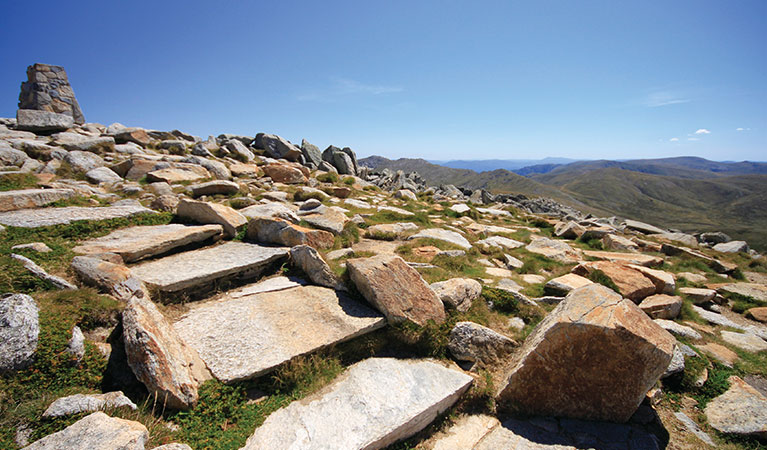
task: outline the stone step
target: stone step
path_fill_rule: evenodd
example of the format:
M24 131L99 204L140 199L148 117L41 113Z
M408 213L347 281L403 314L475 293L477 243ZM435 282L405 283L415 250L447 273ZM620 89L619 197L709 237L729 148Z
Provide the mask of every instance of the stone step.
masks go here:
M287 258L289 249L282 247L268 247L235 241L197 250L175 254L156 260L144 262L132 267L131 271L134 276L144 282L150 289L166 293L175 293L196 288L210 288L213 282L224 281L234 278L244 279L257 277L269 266Z
M378 449L411 436L427 426L441 413L450 407L470 386L473 378L461 372L444 367L434 362L422 360L399 360L391 358L370 358L352 366L330 386L311 396L279 410L270 415L248 440L244 450L265 449L303 448L326 449Z
M85 255L103 253L115 253L120 255L126 264L166 253L172 250L194 243L198 243L222 234L223 230L221 225L188 226L180 224L169 224L167 225L145 226L131 227L117 230L105 236L83 242L73 249L74 252Z
M106 207L72 207L28 209L4 212L0 212L0 224L10 226L33 228L70 223L79 220L104 220L123 217L128 217L144 213L157 213L152 210L142 206L136 201L125 201L118 204Z
M23 190L19 190L0 192L0 212L12 211L16 210L40 207L53 202L70 198L75 196L75 192L70 189L27 189Z
M224 382L231 382L258 377L297 356L368 333L384 326L385 320L381 315L364 305L333 289L315 286L300 286L283 290L242 295L240 290L235 295L227 294L221 299L196 306L173 325L182 338L198 352L216 378Z

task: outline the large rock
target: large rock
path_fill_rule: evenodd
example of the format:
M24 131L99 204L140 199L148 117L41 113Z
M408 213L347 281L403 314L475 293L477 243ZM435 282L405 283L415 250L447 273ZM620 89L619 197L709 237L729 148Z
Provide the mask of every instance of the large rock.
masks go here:
M448 348L453 356L458 360L462 361L479 362L487 364L500 362L510 354L517 345L515 341L491 329L472 322L458 322L449 334Z
M532 242L526 246L526 249L531 252L539 254L560 262L568 264L577 262L580 258L579 250L573 248L565 242L541 237L533 238Z
M634 220L630 220L626 219L625 224L626 228L646 234L662 234L667 232L664 230L655 226L638 221Z
M597 420L625 422L632 416L648 391L664 372L670 363L676 341L670 334L654 323L634 304L604 286L593 284L572 291L536 328L519 351L506 381L501 387L498 398L500 402L534 415L548 415Z
M622 236L614 234L605 234L602 238L602 243L604 248L612 250L623 250L633 252L638 251L639 247L635 242Z
M105 220L115 218L133 216L139 214L156 213L150 209L144 207L136 201L127 201L107 207L73 207L30 209L12 211L0 213L0 224L19 227L32 228L69 223L80 220Z
M472 305L474 301L481 296L482 286L478 281L467 278L454 278L447 280L430 284L430 286L435 292L446 307L455 309L461 312L466 312Z
M632 269L636 270L652 281L656 288L656 294L673 294L676 289L676 282L673 274L663 271L646 267L645 266L629 264L628 266Z
M586 232L585 228L576 222L572 221L567 222L561 222L555 226L554 234L558 237L573 240L578 238Z
M281 219L256 218L250 220L248 224L247 235L247 239L269 244L276 244L288 246L307 245L317 249L325 249L334 246L334 238L331 233L323 230L315 230L296 225Z
M69 116L72 123L81 124L85 123L85 119L68 79L67 73L63 67L45 64L37 63L26 67L27 80L21 84L18 106L19 110L36 110L57 113Z
M467 239L457 232L439 228L430 228L422 230L408 238L408 240L423 238L434 239L450 243L466 250L473 248L471 244Z
M729 381L731 386L728 391L709 402L704 411L709 425L718 431L724 433L767 438L767 398L758 391L737 376L730 376Z
M67 150L72 151L84 151L101 154L115 151L115 140L111 137L96 137L84 136L76 133L66 132L58 133L52 136L53 140L53 144L63 147Z
M128 363L136 376L158 400L159 404L175 409L187 409L196 405L198 398L197 388L207 377L205 367L196 352L185 343L151 300L133 297L128 303L122 315L123 335Z
M305 162L312 165L316 168L321 164L322 160L322 153L317 146L310 143L305 139L303 139L301 145L301 151L303 155Z
M121 182L122 178L112 170L106 167L97 167L86 172L85 176L87 180L91 183L95 184L110 183L114 183Z
M761 302L767 302L767 286L762 284L752 283L734 283L722 286L717 289L717 292L724 295L729 294L735 294L736 297L749 297Z
M290 256L292 264L301 270L316 284L322 286L340 290L345 290L346 288L317 251L313 247L306 245L298 245L290 249Z
M172 255L156 260L144 262L132 267L131 273L144 282L148 287L168 293L176 292L189 289L210 287L213 282L226 280L234 278L243 279L255 278L270 266L286 259L288 252L288 248L274 248L239 242L228 242L217 246Z
M304 173L299 168L280 163L272 163L274 164L269 164L263 167L264 173L275 182L290 184L296 184L305 183L307 179Z
M276 159L286 159L292 161L297 162L302 155L302 151L300 149L283 138L279 136L265 133L258 133L255 138L255 146L266 151L269 156Z
M403 259L395 255L379 255L370 258L360 259L354 259L347 261L347 268L351 279L367 301L384 314L389 322L400 322L408 320L423 326L429 319L439 324L446 319L443 303L415 269L409 267Z
M71 198L75 196L75 192L70 189L27 189L23 190L19 190L0 192L0 212L12 211L16 210L40 207L57 201Z
M163 254L175 249L195 243L199 243L221 235L223 229L221 225L188 226L180 224L167 224L169 225L139 226L119 229L105 236L84 241L72 249L76 253L86 255L105 253L114 253L120 255L125 263L129 263Z
M257 377L298 356L310 353L327 346L354 338L383 327L386 322L378 313L341 293L328 288L313 286L303 286L272 292L264 292L233 298L228 295L219 300L194 307L174 325L180 336L197 350L215 377L219 380L227 383Z
M580 264L573 269L573 273L587 277L596 271L600 271L612 281L616 285L623 296L632 300L637 304L646 297L655 294L656 290L654 283L640 272L629 267L620 264L604 261L597 262L585 262Z
M236 236L237 232L245 228L249 220L237 211L230 207L222 204L183 199L178 203L176 215L183 220L203 224L217 224L223 226L224 236L228 238L232 238Z
M95 412L81 419L63 430L47 436L29 445L25 450L51 450L74 449L112 450L144 450L149 436L146 427L139 422L111 417L102 412Z
M767 341L766 341L755 335L750 333L742 333L723 330L721 333L723 340L727 343L750 352L759 352L767 350Z
M398 360L387 358L371 358L353 365L332 385L309 397L272 413L247 441L244 450L302 448L333 449L379 449L417 433L458 400L471 384L472 377L429 361Z
M225 145L226 150L234 154L235 158L247 162L254 160L255 156L251 150L244 144L238 140L229 140Z
M42 132L61 131L66 130L74 126L74 122L71 116L45 111L21 109L17 111L17 129L22 130L36 132Z
M193 155L186 158L183 162L190 164L195 164L203 167L218 180L228 180L232 177L232 173L228 167L223 163L213 159Z
M127 127L117 124L112 124L107 129L107 134L112 136L117 144L134 143L144 147L150 144L153 141L144 129L136 127Z
M109 408L113 408L126 407L132 410L136 410L137 406L120 391L115 391L102 394L77 394L59 398L52 403L45 411L42 416L45 417L58 417L88 412L93 412Z
M351 149L347 148L341 149L330 145L322 154L322 159L335 167L339 174L344 175L357 175L357 166L356 157Z
M106 258L102 259L105 255L94 255L98 257L84 256L77 256L73 258L71 266L78 277L85 285L92 286L121 300L128 301L132 296L149 297L142 282L133 276L129 268L122 264L120 256L116 255L115 261L111 261Z
M0 298L0 373L5 371L21 369L32 363L34 354L38 343L38 337L40 330L38 318L38 308L33 298L25 294L8 294Z
M521 242L508 238L501 236L492 236L485 239L480 240L476 242L477 245L486 250L492 249L492 248L508 250L515 249L524 246L525 244Z

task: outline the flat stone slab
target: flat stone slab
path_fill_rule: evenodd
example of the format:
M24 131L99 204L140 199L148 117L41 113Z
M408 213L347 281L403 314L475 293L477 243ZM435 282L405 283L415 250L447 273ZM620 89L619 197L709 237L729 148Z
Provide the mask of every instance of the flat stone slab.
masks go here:
M717 289L720 294L724 293L728 293L746 297L750 297L763 302L767 302L767 286L762 284L750 283L736 283L723 286Z
M235 276L245 278L257 276L267 266L287 257L289 249L282 247L265 247L258 245L233 241L216 246L172 255L156 260L141 263L131 268L131 274L145 283L148 287L165 292L176 292L186 289L203 286L215 281Z
M247 441L244 450L301 448L324 449L379 449L417 433L458 400L471 384L472 377L430 361L420 360L400 360L389 358L370 358L352 366L330 386L311 396L272 413Z
M584 251L584 255L588 257L593 257L602 260L621 263L641 265L642 266L649 267L660 266L663 262L663 258L655 256L637 253L624 253L616 252L594 251Z
M103 207L72 207L28 209L4 212L0 213L0 225L32 228L70 223L79 220L104 220L123 217L129 217L139 214L156 212L142 206L137 202Z
M27 189L23 190L19 190L0 192L0 212L40 207L56 201L70 198L75 196L75 192L70 189Z
M229 292L226 294L231 298L238 298L260 293L279 291L295 287L302 286L308 284L303 280L297 278L281 276L278 276L266 279Z
M219 300L197 306L175 323L174 327L182 338L197 351L215 377L222 382L231 382L253 378L268 372L295 357L368 333L384 326L385 318L370 308L333 289L315 286L302 286L274 292L266 292L235 298L228 295ZM285 448L279 446L266 448Z
M74 252L81 254L114 253L121 255L125 263L129 263L168 252L172 250L189 244L203 241L214 236L222 234L223 230L221 225L188 226L180 224L169 224L167 225L145 226L131 227L117 230L105 236L83 242L74 248Z
M429 238L439 240L450 243L466 250L470 250L472 246L470 242L458 232L437 228L431 228L422 230L408 238L408 240L423 238Z
M118 450L137 450L145 448L145 444L149 437L147 428L139 422L111 417L102 412L95 412L79 420L65 429L47 436L33 443L24 449L31 450L89 449Z

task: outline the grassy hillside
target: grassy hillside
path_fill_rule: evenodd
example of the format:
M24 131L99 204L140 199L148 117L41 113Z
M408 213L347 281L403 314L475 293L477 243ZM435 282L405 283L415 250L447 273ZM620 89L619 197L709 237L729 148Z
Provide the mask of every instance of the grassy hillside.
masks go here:
M618 215L687 231L708 231L721 230L736 238L745 239L754 247L763 250L767 248L767 175L720 176L706 180L648 174L616 168L601 168L564 171L535 176L534 179L556 187L586 204L605 213Z
M649 174L671 176L684 178L701 179L721 178L736 175L767 174L767 163L751 162L746 161L729 163L712 161L696 157L676 157L672 158L631 160L627 161L620 161L602 160L577 162L552 168L546 175L556 176L565 173L575 172L582 173L596 169L611 168L616 168Z
M548 197L580 209L588 209L588 205L583 204L575 198L563 192L556 188L516 174L504 169L478 173L467 169L457 169L436 165L422 159L413 159L403 158L396 160L391 160L378 156L372 156L360 160L361 164L378 169L388 168L392 170L402 170L406 172L418 172L429 185L452 184L458 186L463 186L473 189L485 189L494 193L511 193L542 197Z

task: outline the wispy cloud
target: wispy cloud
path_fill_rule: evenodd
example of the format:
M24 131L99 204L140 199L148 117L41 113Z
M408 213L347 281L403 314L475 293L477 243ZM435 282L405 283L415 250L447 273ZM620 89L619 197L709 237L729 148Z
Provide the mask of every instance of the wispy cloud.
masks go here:
M403 87L388 85L370 84L364 83L356 80L344 78L332 78L328 86L319 90L299 95L295 98L300 101L333 101L345 97L359 95L377 96L381 95L397 93L404 91Z
M708 134L712 133L707 129L703 129L702 127L701 129L696 130L694 134L699 135L704 134Z
M742 132L743 131L748 131L752 130L749 128L740 127L736 128L736 131Z
M675 137L672 138L668 140L671 142L679 142L679 138Z
M667 90L657 90L649 93L642 99L641 104L647 107L658 107L670 105L688 103L692 100L678 92Z

